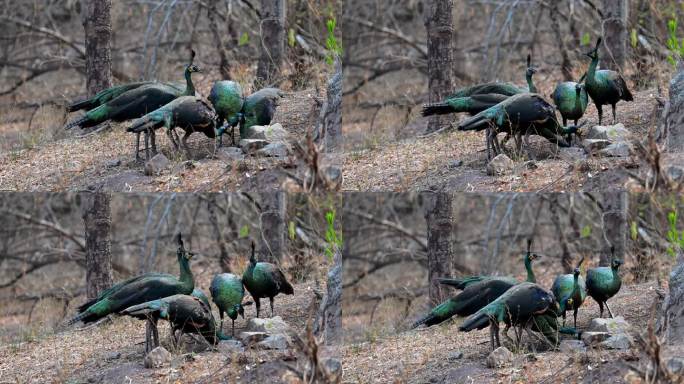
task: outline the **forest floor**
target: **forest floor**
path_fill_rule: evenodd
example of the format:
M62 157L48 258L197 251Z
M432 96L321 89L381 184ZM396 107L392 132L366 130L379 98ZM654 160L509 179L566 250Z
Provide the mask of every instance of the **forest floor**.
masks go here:
M180 153L173 151L167 137L160 131L157 135L157 149L171 160L171 165L157 175L148 176L144 174L144 163L135 160L135 136L124 131L129 123L110 123L109 127L94 133L84 134L77 129L64 133L62 127L64 110L57 106L47 107L31 119L32 124L27 131L25 122L0 125L0 139L5 141L0 147L15 147L4 152L0 150L0 190L43 191L81 190L91 187L102 187L106 190L151 192L164 191L213 191L279 188L287 176L282 168L295 168L298 162L291 156L287 158L247 157L243 160L221 159L214 157L214 141L201 134L194 134L190 137L191 159ZM281 123L288 131L299 139L303 138L310 124L309 116L316 98L322 97L313 89L288 93L279 104L273 123ZM230 145L230 138L225 134L224 145ZM70 115L71 120L77 116L78 112Z
M383 336L369 341L346 344L343 349L344 381L348 383L574 383L639 383L634 374L629 374L629 365L645 367L648 361L638 346L622 351L599 349L590 349L586 354L570 355L557 351L518 353L510 365L497 369L486 368L485 361L490 351L488 329L466 333L458 333L458 325L464 320L454 319L439 325ZM610 302L616 316L623 316L635 332L643 332L647 327L656 293L657 282L623 286L621 290ZM599 315L598 305L588 297L578 314L578 329L585 329L593 318ZM684 356L684 346L664 347L663 356ZM463 357L453 358L461 352Z
M27 341L0 345L0 383L166 383L181 383L294 382L289 380L287 365L298 366L300 355L292 349L282 350L264 350L248 348L245 353L237 355L226 355L217 350L207 349L206 343L198 343L186 336L180 350L173 350L168 327L165 322L161 322L160 330L161 344L172 352L173 359L168 367L147 370L143 365L145 328L144 322L120 316L93 327L63 331ZM275 299L275 315L280 317L302 336L309 316L309 310L316 288L314 282L294 284L295 296L281 295ZM245 308L245 320L238 318L235 325L236 336L243 331L248 319L255 316L255 309L252 305ZM223 326L230 335L230 319ZM270 311L266 302L266 314Z
M585 159L577 159L576 152L584 153L579 147L557 149L541 137L532 142L536 168L530 169L524 160L513 157L515 166L511 174L500 176L488 176L485 171L487 160L485 141L483 132L460 132L454 129L439 134L425 137L412 137L378 145L372 144L346 152L343 160L344 190L377 191L434 190L495 192L516 191L571 191L594 190L622 186L630 179L626 169L637 173L647 167L636 156L611 158L590 156ZM617 109L618 123L623 123L630 132L632 142L643 141L650 127L656 100L657 91L653 89L634 93L634 102L620 102ZM427 124L427 118L417 117L403 129L421 135ZM598 123L596 107L590 102L582 121L587 120L584 130ZM345 127L345 133L360 136L365 124L350 124ZM610 108L604 108L604 125L613 123ZM450 115L457 121L466 116ZM549 148L557 154L549 156ZM413 108L413 115L420 108Z

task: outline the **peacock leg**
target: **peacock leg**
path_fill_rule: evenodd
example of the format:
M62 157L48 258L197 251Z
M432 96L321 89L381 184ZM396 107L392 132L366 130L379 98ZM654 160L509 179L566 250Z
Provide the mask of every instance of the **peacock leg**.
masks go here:
M236 127L231 125L230 135L231 139L231 145L234 146L236 145L235 140L234 132L235 128Z
M573 316L574 314L574 327L576 330L577 326L577 320L578 308L575 308L574 311Z
M490 129L492 128L488 128L485 134L486 145L487 159L488 163L492 159L490 151L491 150L491 146Z
M613 123L614 124L616 124L616 104L612 104Z
M274 315L274 299L275 298L271 297L268 299L270 300L271 316L272 318Z
M151 320L152 327L152 331L154 342L154 346L155 348L159 346L160 345L159 340L159 336L157 324L157 319L155 318Z
M232 331L231 333L233 337L234 335L234 320L230 319L232 320Z
M563 327L565 326L566 320L566 312L564 311L562 316L563 318Z
M506 324L506 325L503 331L503 334L506 340L510 345L514 345L515 344L513 339L511 339L508 333L510 329L510 325Z
M602 121L602 114L603 116L602 106L598 104L596 104L598 113L599 121L599 125L601 125Z
M154 129L151 129L150 132L151 142L152 150L152 154L153 156L157 154L156 141L156 134Z
M151 329L149 320L147 321L146 322L146 330L145 335L146 333L145 340L145 354L148 354L151 350L150 345L151 347Z
M136 135L135 155L136 161L140 161L141 159L139 154L140 150L140 133L139 131Z
M599 318L603 318L603 302L599 301L598 303L600 308L600 314Z
M149 135L148 131L145 131L144 136L144 143L146 155L146 160L148 160L150 159L149 152Z
M220 310L219 312L220 318L220 328L219 328L222 332L223 330L224 313L224 312Z
M258 319L259 318L260 308L260 298L253 298L256 300L254 300L256 309L256 313Z
M608 311L610 317L612 318L614 317L611 310L610 309L607 302L606 300L605 305Z

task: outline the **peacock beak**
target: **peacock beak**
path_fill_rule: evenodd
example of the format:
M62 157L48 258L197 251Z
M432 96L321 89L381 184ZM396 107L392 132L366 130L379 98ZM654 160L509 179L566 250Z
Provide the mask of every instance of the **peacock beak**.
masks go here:
M191 252L187 252L187 256L186 256L188 260L192 259L195 255L195 253Z

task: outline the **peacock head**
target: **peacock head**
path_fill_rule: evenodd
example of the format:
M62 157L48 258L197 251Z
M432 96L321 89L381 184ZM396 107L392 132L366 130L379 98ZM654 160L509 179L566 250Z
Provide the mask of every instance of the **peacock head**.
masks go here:
M531 61L531 55L528 54L527 59L527 67L526 74L529 78L530 77L536 73L538 71L536 67L532 66Z
M582 83L577 83L575 87L576 92L577 96L578 94L579 96L584 88L584 84Z
M198 66L194 64L194 59L196 54L194 50L191 50L191 59L189 63L186 68L186 71L189 73L202 72L201 68Z
M611 267L614 269L617 269L624 263L623 260L617 259L613 259L611 263Z
M577 268L574 268L573 273L574 276L579 276L581 272L581 271L579 267L575 267Z
M598 58L598 50L602 41L602 39L603 38L599 37L595 46L592 50L585 54L593 60L599 59Z
M250 264L252 265L256 265L257 261L255 255L255 243L252 239L251 244L251 249Z

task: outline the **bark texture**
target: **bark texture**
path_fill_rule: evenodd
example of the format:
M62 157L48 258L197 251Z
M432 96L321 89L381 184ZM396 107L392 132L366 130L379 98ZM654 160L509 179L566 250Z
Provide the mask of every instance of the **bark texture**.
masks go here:
M328 82L327 89L327 100L322 109L321 116L323 125L321 130L325 136L324 141L324 150L327 152L335 151L341 145L342 115L342 93L343 77L341 60L338 56L335 61L335 72Z
M452 19L453 0L432 0L428 2L425 18L425 24L427 32L428 53L429 101L431 103L440 101L446 97L452 89L452 67L451 69L453 50L453 23ZM448 124L448 117L440 116L432 116L429 121L427 131L432 132L442 128Z
M85 2L85 16L83 21L85 32L87 93L89 97L93 97L96 93L112 86L111 63L111 49L110 44L112 31L110 11L111 7L111 0L90 0Z
M267 261L276 263L280 261L285 250L285 242L286 226L285 222L286 210L286 193L281 191L277 192L265 192L261 194L261 231L262 235L259 250L260 261Z
M111 253L110 234L111 226L110 195L105 193L98 192L96 193L85 193L83 196L83 217L85 230L86 250L86 292L89 299L97 297L98 293L112 285L112 272Z
M257 85L263 86L268 85L276 85L280 76L281 67L285 53L285 40L286 0L261 0L261 35L260 56L257 69L256 78Z
M666 143L666 148L668 152L679 152L684 150L684 61L679 60L677 74L670 80L670 92L669 90L670 99L663 112L663 126L660 130L659 140Z
M447 193L436 193L430 197L431 201L428 202L426 215L428 236L428 272L429 286L428 291L430 300L433 305L440 303L445 299L449 292L443 289L436 279L442 277L448 277L451 273L451 255L452 213L452 196Z
M667 344L679 344L684 342L684 257L680 254L678 259L678 263L671 273L669 283L670 291L665 300L662 307L663 311L662 316L660 320L663 327L663 335Z
M622 191L610 191L603 193L603 201L602 206L603 210L602 217L603 227L606 239L605 245L601 252L600 261L600 266L609 266L611 259L611 245L615 247L615 258L624 260L626 246L627 230L627 207L628 197L626 192Z
M603 35L605 39L605 43L602 47L601 58L601 66L605 68L616 70L620 70L624 68L625 61L627 57L627 43L629 39L627 25L629 9L628 5L628 0L603 0L603 11L604 15L603 24Z

